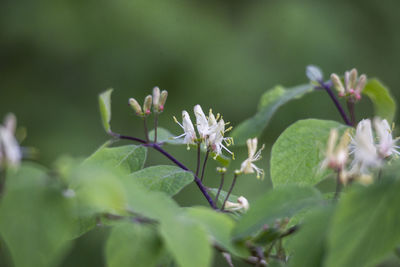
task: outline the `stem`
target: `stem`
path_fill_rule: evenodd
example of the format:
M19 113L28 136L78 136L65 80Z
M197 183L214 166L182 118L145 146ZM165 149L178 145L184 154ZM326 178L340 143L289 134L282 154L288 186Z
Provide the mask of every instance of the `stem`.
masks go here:
M336 189L334 197L334 201L337 201L342 187L342 184L340 180L340 169L337 173L337 176L336 181L337 179Z
M223 203L221 210L224 210L227 199L228 200L231 193L235 185L238 175L236 174L234 174L234 177L230 188Z
M205 170L206 164L209 156L210 150L207 150L205 158L203 163L201 177L201 181L203 182Z
M218 191L216 195L215 202L218 203L218 199L222 188L224 183L224 177L225 173L221 173L221 181L219 186Z
M199 174L200 167L201 151L201 147L200 143L197 143L197 159L196 172L196 176L200 175ZM201 177L201 182L203 179L203 177Z
M5 190L6 177L6 173L5 169L0 169L0 198L2 197Z
M147 119L148 118L144 117L143 118L144 125L145 137L148 144L150 142L149 138L149 134L147 124Z
M158 112L155 112L154 123L154 143L157 143L157 136L158 120Z
M346 125L351 126L353 126L352 125L347 116L345 112L340 103L334 94L330 86L322 81L321 80L320 84L323 89L327 92L334 103L339 112L343 119L346 124Z
M378 181L381 181L382 177L382 171L383 173L382 168L380 168L378 172Z
M351 122L353 127L355 127L356 123L355 108L355 103L352 99L348 99L346 102L348 110L350 114Z
M151 147L163 154L165 156L175 164L182 169L191 172L186 166L175 158L162 148L156 143L148 143L144 140L138 138L127 136L121 135L114 133L111 132L110 134L115 137L121 139L129 140L138 142L143 144L148 147ZM200 190L202 192L209 204L213 209L217 209L217 208L214 202L211 197L208 193L206 188L202 183L198 176L194 174L195 183L196 183Z

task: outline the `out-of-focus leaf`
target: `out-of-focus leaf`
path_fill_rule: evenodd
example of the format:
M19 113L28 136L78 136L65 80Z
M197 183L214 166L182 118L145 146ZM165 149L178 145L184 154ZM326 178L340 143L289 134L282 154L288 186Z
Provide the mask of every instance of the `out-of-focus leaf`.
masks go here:
M142 146L130 145L121 146L117 147L108 147L105 145L101 147L88 158L86 159L85 164L89 164L95 166L108 166L119 169L127 174L137 171L143 168L146 159L147 153L147 148Z
M253 138L259 136L268 124L272 117L279 107L285 104L291 100L299 98L313 90L311 84L302 85L287 89L281 86L277 86L273 89L266 92L261 98L258 112L252 117L246 120L234 128L231 136L235 139L235 144L243 145L248 138Z
M309 187L285 186L287 187L281 187L267 192L259 199L253 203L250 203L250 208L247 213L243 214L235 228L233 234L234 239L244 239L260 231L263 226L274 223L278 219L282 219L286 217L290 217L304 209L307 208L318 205L322 202L322 196L316 189Z
M161 256L163 255L163 244L156 230L153 226L128 223L123 223L123 224L115 226L112 230L106 244L105 250L107 266L112 267L129 267L133 266L142 267L146 267L157 266Z
M339 201L337 209L332 220L331 227L328 234L328 254L324 265L328 267L339 266L374 266L384 259L387 255L396 248L400 242L400 230L399 226L400 218L400 212L397 210L400 205L400 180L386 179L379 184L375 184L367 188L358 188L348 193Z
M11 254L15 267L45 266L43 267L57 265L70 247L68 239L72 231L72 211L68 199L63 196L61 191L57 187L49 185L50 180L42 169L31 164L27 165L22 165L19 170L10 174L7 178L6 192L2 199L0 210L0 234L7 245Z
M374 106L375 111L375 115L392 122L394 118L396 111L396 104L393 98L390 93L389 89L382 84L379 80L375 79L369 79L362 93L368 96L371 100Z
M171 196L176 194L186 186L190 184L194 179L193 174L178 167L174 166L168 166L161 165L149 167L133 173L129 175L128 179L133 179L148 189L154 191L159 191L164 192Z
M291 251L293 251L293 255L289 262L289 267L318 266L323 266L323 262L326 250L326 237L333 211L333 207L324 207L324 209L319 209L309 214L301 225L298 231L288 243Z
M157 143L165 143L175 145L180 145L184 144L183 141L183 139L175 139L176 136L164 128L160 127L158 127L157 130ZM154 140L154 136L155 132L154 129L149 132L149 138L152 142Z
M310 119L298 121L287 128L279 137L273 146L271 154L271 177L274 187L288 184L307 185L314 185L323 180L326 176L332 172L328 170L321 170L321 164L324 159L324 155L326 148L330 130L336 128L342 134L347 127L343 125L333 121Z
M216 243L234 255L241 257L249 256L248 251L241 249L236 245L232 243L232 239L231 237L232 231L235 225L235 221L230 217L227 214L219 213L209 208L203 207L195 207L187 209L188 216L193 219L197 222L201 224L208 232Z
M103 126L106 131L106 132L110 132L111 128L110 126L111 116L111 96L113 89L108 89L108 90L104 92L99 95L99 106L102 120Z
M195 267L206 267L211 266L212 255L212 251L208 235L205 229L198 224L187 218L183 216L179 217L175 217L173 221L161 223L160 231L166 246L174 257L179 266L184 267L188 266Z

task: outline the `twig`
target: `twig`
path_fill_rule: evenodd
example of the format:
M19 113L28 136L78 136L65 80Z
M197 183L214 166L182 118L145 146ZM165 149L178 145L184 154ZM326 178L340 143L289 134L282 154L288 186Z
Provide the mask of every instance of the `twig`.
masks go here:
M356 126L356 122L355 109L355 103L351 98L346 101L347 107L349 112L352 125L354 127Z
M144 127L145 137L148 144L150 142L149 138L149 134L147 124L147 119L148 118L144 117L143 118Z
M155 112L154 117L154 143L157 143L157 136L158 120L158 112Z
M205 171L206 164L209 156L210 150L207 150L203 164L202 169L201 178L200 178L202 182L203 182Z
M218 203L218 199L222 188L224 183L224 177L225 173L221 173L221 180L218 190L217 195L216 193L215 203Z
M340 180L340 171L337 171L337 175L336 180L337 180L335 193L334 197L334 201L337 201L342 187L342 184Z
M195 175L198 176L199 174L200 167L201 153L201 147L200 143L197 143L197 160L196 171ZM201 182L203 180L202 176L201 178Z
M235 172L234 176L231 186L228 192L221 208L221 210L224 210L227 199L228 200L231 193L235 185L238 175Z

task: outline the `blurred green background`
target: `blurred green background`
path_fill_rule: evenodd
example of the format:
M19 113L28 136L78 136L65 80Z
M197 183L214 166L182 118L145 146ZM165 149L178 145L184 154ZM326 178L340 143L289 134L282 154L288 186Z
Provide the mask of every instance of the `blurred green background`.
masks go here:
M379 77L392 91L396 98L400 95L396 89L400 79L398 73L400 58L399 1L265 1L221 0L217 1L149 0L86 0L45 0L29 1L1 0L0 5L0 116L10 111L16 113L20 125L28 128L28 137L22 145L36 147L40 152L38 161L50 167L59 155L86 157L107 139L100 122L97 99L98 93L110 87L114 87L112 128L117 132L142 137L142 126L127 104L128 97L134 97L141 101L156 85L169 91L166 109L159 124L177 135L182 131L172 120L173 114L179 117L182 109L191 111L194 104L201 104L204 110L212 108L235 126L244 119L254 114L261 94L276 85L291 86L306 82L305 65L312 64L320 66L328 77L331 72L341 73L355 66L370 77ZM258 164L268 173L269 148L284 129L298 119L310 117L341 120L325 92L317 92L280 109L261 138L267 146L263 160ZM82 238L64 266L100 266L102 260L96 253L100 248L97 241L102 236L94 233ZM268 176L262 182L251 176L241 177L234 194L246 196L251 201L270 187ZM194 184L176 198L183 205L206 203ZM190 166L194 164L194 151L188 152L182 147L169 147L168 150ZM212 169L217 165L210 163L206 184L216 186L218 180ZM150 152L148 164L167 162L155 153ZM367 102L358 113L359 118L372 112ZM231 170L245 158L245 149L239 149L237 160Z

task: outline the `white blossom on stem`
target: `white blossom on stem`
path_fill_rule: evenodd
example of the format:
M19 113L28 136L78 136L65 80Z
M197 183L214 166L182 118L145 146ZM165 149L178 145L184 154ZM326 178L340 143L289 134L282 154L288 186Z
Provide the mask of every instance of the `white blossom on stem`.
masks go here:
M189 144L194 144L196 139L197 139L195 130L193 124L187 111L183 110L185 111L182 111L182 124L178 122L178 121L175 116L174 118L175 122L184 130L184 133L176 137L175 138L175 139L179 138L184 137L184 143L188 145L188 149L189 148Z
M337 144L338 136L339 134L337 129L332 129L329 136L327 148L325 156L325 160L322 162L321 169L329 168L340 171L344 169L346 164L349 157L349 148L348 148L350 141L350 135L348 131L343 134L340 140L339 144Z
M242 162L240 170L239 173L250 174L256 172L257 174L257 178L263 178L264 176L264 170L260 168L257 167L253 162L260 160L262 158L261 153L265 146L263 145L257 152L257 146L258 142L257 138L252 138L254 139L248 139L246 143L247 143L248 151L248 158L244 161Z
M237 198L237 203L234 202L226 201L224 208L225 210L232 211L241 211L239 210L247 211L249 208L249 203L247 199L245 197L241 196Z
M3 125L0 125L0 168L3 164L7 164L13 166L18 166L22 158L22 153L19 145L14 135L16 128L16 118L12 113L6 116Z
M222 153L222 149L226 150L234 159L234 154L226 147L232 144L233 140L231 137L224 137L225 132L229 131L232 128L225 129L225 123L223 119L221 118L218 122L216 126L212 130L208 138L208 144L210 148L214 151L216 155L215 158Z
M396 141L397 143L398 139L393 139L392 134L392 130L388 123L386 119L375 118L373 122L374 123L374 127L378 138L379 143L378 143L377 147L379 155L383 158L386 158L394 154L400 155L400 152L398 151L399 147L400 146L396 146Z
M196 105L194 108L194 112L196 119L196 124L199 135L201 139L206 139L207 137L210 133L209 128L209 124L207 119L200 105Z

